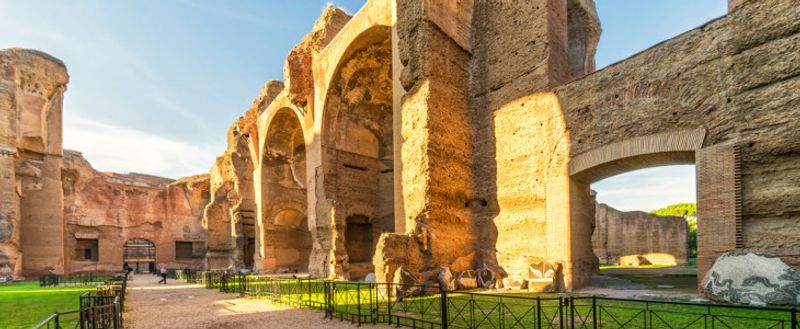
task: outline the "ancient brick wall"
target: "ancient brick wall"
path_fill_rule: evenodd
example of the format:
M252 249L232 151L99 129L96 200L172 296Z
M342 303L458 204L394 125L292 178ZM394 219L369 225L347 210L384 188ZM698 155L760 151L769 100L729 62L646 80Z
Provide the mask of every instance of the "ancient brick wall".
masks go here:
M741 232L734 232L738 223L736 208L724 210L715 225L726 230L727 242L704 239L718 234L703 234L703 215L698 218L699 254L707 247L725 245L734 249L739 238L741 247L792 254L799 248L795 228L800 218L797 187L800 182L798 122L791 119L799 116L800 94L789 91L798 89L800 71L798 41L800 29L800 10L792 1L772 0L768 1L738 1L729 14L588 76L556 89L570 134L572 157L635 137L671 134L689 129L705 130L702 150L694 150L688 159L675 152L673 158L654 161L645 157L639 157L638 168L683 161L696 162L694 151L713 156L703 149L718 145L739 146L739 158L727 166L698 166L698 177L705 177L703 170L732 180L739 169L739 182L725 190L731 192L723 203L737 208L737 193L741 199ZM712 204L698 199L699 214ZM703 189L711 186L698 180L698 195L704 195ZM710 163L723 162L725 154L719 153L720 158L705 159ZM707 268L714 257L702 261L699 269ZM628 170L638 166L633 161Z
M205 175L183 178L177 181L148 175L103 173L97 172L78 152L66 150L62 172L64 191L64 215L66 227L64 246L68 273L121 271L123 264L123 245L133 239L146 239L155 245L155 265L179 269L185 268L202 269L204 264L203 251L191 257L176 258L176 242L198 243L202 246L208 237L201 223L204 208L209 200L209 177ZM96 241L98 257L89 260L85 253L84 241Z
M503 275L521 279L526 278L530 264L546 261L564 264L566 274L573 272L570 250L577 249L568 238L571 229L568 223L560 220L569 214L569 182L566 177L567 153L569 142L557 99L547 92L569 80L572 74L584 74L594 69L593 55L600 29L592 1L548 1L521 2L476 2L473 23L473 54L470 67L471 81L470 103L473 138L471 142L474 156L475 199L480 201L475 208L476 225L481 228L476 246L481 256L479 263L487 264Z
M598 204L595 213L595 224L592 239L592 247L601 264L632 265L683 265L688 263L687 224L685 218L670 216L659 216L639 211L623 212L610 207L604 204Z

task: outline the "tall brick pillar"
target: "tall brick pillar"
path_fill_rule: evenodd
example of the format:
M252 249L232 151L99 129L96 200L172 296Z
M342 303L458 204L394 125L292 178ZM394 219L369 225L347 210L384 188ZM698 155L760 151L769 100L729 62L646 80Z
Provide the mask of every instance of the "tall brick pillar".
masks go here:
M741 188L738 151L736 145L718 145L699 150L696 154L696 175L697 197L698 283L702 280L718 256L728 251L735 250L741 234Z

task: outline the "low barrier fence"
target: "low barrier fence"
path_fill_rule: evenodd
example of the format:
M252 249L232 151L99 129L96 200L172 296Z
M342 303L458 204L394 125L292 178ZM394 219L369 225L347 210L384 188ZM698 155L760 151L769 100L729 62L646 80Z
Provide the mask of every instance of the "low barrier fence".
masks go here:
M350 282L308 279L283 279L270 276L203 272L205 287L224 292L265 299L291 307L308 308L323 311L327 318L350 321L357 324L380 323L417 328L579 328L583 329L610 328L768 328L799 329L796 308L760 307L614 298L593 296L568 296L550 295L546 297L517 294L503 294L496 291L440 291L437 286Z
M85 273L85 274L66 276L62 276L55 274L50 274L44 275L39 278L40 287L70 286L80 286L97 284L101 284L114 278L114 274Z
M73 328L88 329L118 329L123 328L123 318L124 304L127 286L127 275L120 274L105 282L94 292L87 292L79 296L79 310L63 312L56 312L35 326L34 329L46 328L51 329Z

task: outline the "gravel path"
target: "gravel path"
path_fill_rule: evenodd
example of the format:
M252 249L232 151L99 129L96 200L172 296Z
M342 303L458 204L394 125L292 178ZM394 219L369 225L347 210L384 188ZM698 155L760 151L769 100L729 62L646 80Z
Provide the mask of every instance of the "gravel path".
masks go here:
M176 280L169 280L167 285L157 285L158 278L151 275L136 275L134 280L130 281L125 316L126 327L135 329L156 328L234 328L238 329L255 328L356 328L351 323L334 320L326 320L322 312L304 309L289 309L261 300L240 298L235 294L223 294L218 291L184 283ZM385 326L370 326L368 328L389 328Z

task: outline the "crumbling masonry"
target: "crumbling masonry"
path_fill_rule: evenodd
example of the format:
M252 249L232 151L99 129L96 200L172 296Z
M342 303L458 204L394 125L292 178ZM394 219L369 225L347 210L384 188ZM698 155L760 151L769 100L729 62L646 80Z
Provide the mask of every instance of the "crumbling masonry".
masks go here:
M117 197L164 205L153 218L130 216L131 225L113 224L126 233L137 227L173 240L201 241L201 264L175 264L211 268L252 268L265 272L300 270L319 276L360 280L373 271L380 281L390 281L399 267L420 282L445 264L455 273L485 269L512 283L527 278L531 264L550 264L558 270L560 288L569 290L588 285L599 261L592 251L592 229L596 208L588 185L603 178L639 168L675 164L696 164L698 205L698 265L701 278L720 254L734 250L756 250L775 254L792 267L800 266L800 122L800 7L790 0L730 0L728 14L594 73L594 55L601 28L592 0L541 0L519 1L370 0L353 16L330 7L286 59L283 82L269 82L251 107L229 130L227 151L215 162L209 177L197 177L152 187L108 187L129 191L152 188L153 198ZM0 201L0 267L9 267L19 275L39 271L49 265L66 272L82 270L70 261L70 241L92 236L92 222L71 217L93 194L71 197L60 145L60 125L54 122L67 77L62 63L40 53L14 50L2 52L0 79L1 141L0 176L4 183ZM63 205L44 206L36 199L63 200ZM111 198L102 202L136 210ZM32 234L48 245L29 242Z

